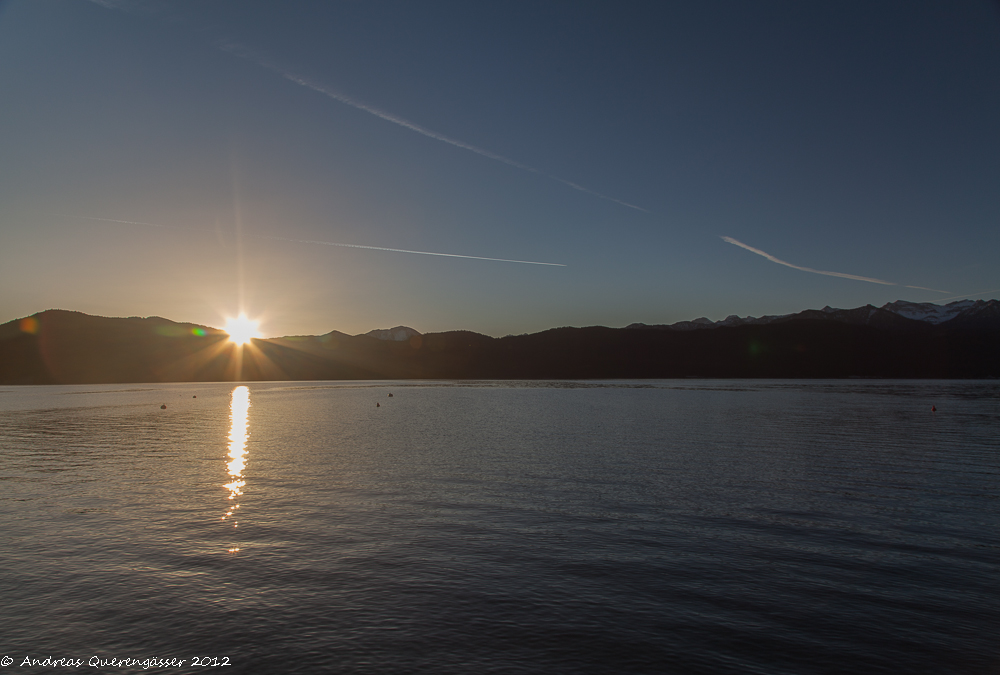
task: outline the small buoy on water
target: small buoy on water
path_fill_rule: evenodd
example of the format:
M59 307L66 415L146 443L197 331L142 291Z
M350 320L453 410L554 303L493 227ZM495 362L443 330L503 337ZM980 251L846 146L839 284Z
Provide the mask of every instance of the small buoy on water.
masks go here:
M193 396L191 397L193 398L197 398L197 396L195 395Z
M166 404L162 404L160 407L161 409L165 409L167 408Z
M936 411L936 408L933 404L931 409L933 413L934 412Z
M377 402L376 405L378 407L380 407L380 403Z
M390 393L389 392L388 397L393 397L393 395L394 394Z

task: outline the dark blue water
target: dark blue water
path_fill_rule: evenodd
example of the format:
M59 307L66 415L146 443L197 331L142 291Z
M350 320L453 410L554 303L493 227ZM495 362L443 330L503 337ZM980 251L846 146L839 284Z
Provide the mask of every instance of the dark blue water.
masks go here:
M228 659L227 673L1000 673L1000 382L742 381L640 382L327 383L89 386L0 388L0 654L13 660L1 672L206 672L192 658ZM92 658L185 659L181 668L89 667ZM25 658L81 659L77 669L21 666Z

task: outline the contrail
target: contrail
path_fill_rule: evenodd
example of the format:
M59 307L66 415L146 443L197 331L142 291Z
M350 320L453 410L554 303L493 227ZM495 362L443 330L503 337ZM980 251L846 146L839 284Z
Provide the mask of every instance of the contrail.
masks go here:
M251 61L272 72L294 83L322 94L332 99L368 113L379 118L433 139L508 165L521 170L543 176L579 191L649 214L647 209L601 193L536 168L423 127L398 116L362 102L307 78L289 71L237 44L228 42L219 42L216 47L235 56Z
M59 216L69 218L76 218L99 221L119 223L158 227L165 227L162 225L150 223L133 221L112 219L90 217L84 216L73 216L62 214L52 214ZM91 0L96 2L99 0Z
M352 248L424 255L481 260L511 263L566 267L566 264L546 262L518 260L435 252L430 252L364 245L340 243L314 240L305 240L282 237L244 233L243 236L271 240ZM63 214L54 214L62 217L73 218L115 223L130 224L157 227L168 227L163 225L144 222L83 216L71 216Z
M246 236L274 240L312 244L373 250L448 257L525 264L566 267L568 265L557 263L517 260L444 253L409 250L384 247L339 243L323 241L293 239L273 236L247 234Z
M937 302L949 301L950 300L955 300L981 295L1000 292L1000 289L996 289L994 290L983 291L957 296L952 296L947 298L939 299L938 298Z
M240 58L251 61L290 81L313 90L335 100L438 141L463 149L525 171L549 178L575 190L645 213L650 213L647 209L588 188L568 180L503 156L425 128L410 121L360 101L288 70L234 42L226 40L219 40L214 44L217 48ZM91 2L108 9L131 12L141 8L148 12L151 8L123 0L91 0Z
M855 280L884 285L901 286L908 288L930 291L941 293L947 293L949 292L925 287L913 286L872 278L848 274L814 269L793 264L779 259L763 251L750 246L730 237L720 235L720 238L726 242L737 246L759 255L775 263L789 267L798 270L818 274Z

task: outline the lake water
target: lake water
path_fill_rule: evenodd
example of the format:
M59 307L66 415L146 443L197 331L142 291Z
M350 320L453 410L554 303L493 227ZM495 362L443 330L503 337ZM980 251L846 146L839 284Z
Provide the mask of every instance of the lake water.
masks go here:
M202 672L228 660L227 673L998 673L1000 663L1000 382L832 381L683 381L605 382L354 382L0 387L0 656L7 656L0 673L61 672L68 668L22 665L25 659L79 659L87 672ZM184 659L182 667L88 666L88 659Z

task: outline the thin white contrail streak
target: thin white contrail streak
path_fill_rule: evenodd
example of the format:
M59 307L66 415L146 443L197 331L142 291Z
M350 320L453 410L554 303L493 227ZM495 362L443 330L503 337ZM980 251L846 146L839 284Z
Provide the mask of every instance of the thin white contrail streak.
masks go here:
M383 247L312 240L305 240L282 237L244 233L243 236L280 241L352 248L445 257L525 264L566 267L566 264L546 262L518 260L445 253L420 251ZM62 217L78 218L98 221L159 227L167 227L162 225L143 222L82 216L66 216Z
M473 145L449 137L443 134L430 130L398 116L362 102L310 79L289 71L239 45L227 42L216 45L219 49L255 63L294 83L322 94L332 99L368 113L382 119L438 141L460 148L530 173L534 173L556 181L574 189L645 213L650 213L647 209L604 194L541 170Z
M427 129L402 118L352 98L285 69L255 53L243 46L230 41L221 40L216 42L216 47L236 56L253 62L297 84L304 86L338 101L428 137L506 164L522 170L544 176L574 189L623 206L646 213L650 213L647 209L585 187L573 182L486 150ZM124 11L135 11L136 3L127 3L123 0L91 0L92 2L108 9Z
M566 267L568 265L557 263L516 260L455 254L431 252L362 245L340 243L311 240L303 240L272 236L247 234L247 236L274 240L342 247L416 254L460 258L535 265L556 266Z
M993 290L983 291L957 296L953 296L946 298L936 300L938 302L968 298L974 296L982 295L990 293L996 293L1000 292L1000 289L995 289Z
M165 226L157 224L142 222L123 220L100 218L81 216L71 216L63 214L53 214L69 218L78 218L90 220L109 222L157 227L165 227Z
M819 270L793 264L779 259L763 251L750 246L730 237L720 235L720 238L727 242L757 254L775 263L789 267L798 270L823 275L849 279L884 285L901 286L908 288L931 291L941 293L947 293L947 291L916 286L912 286L878 279L843 273Z

